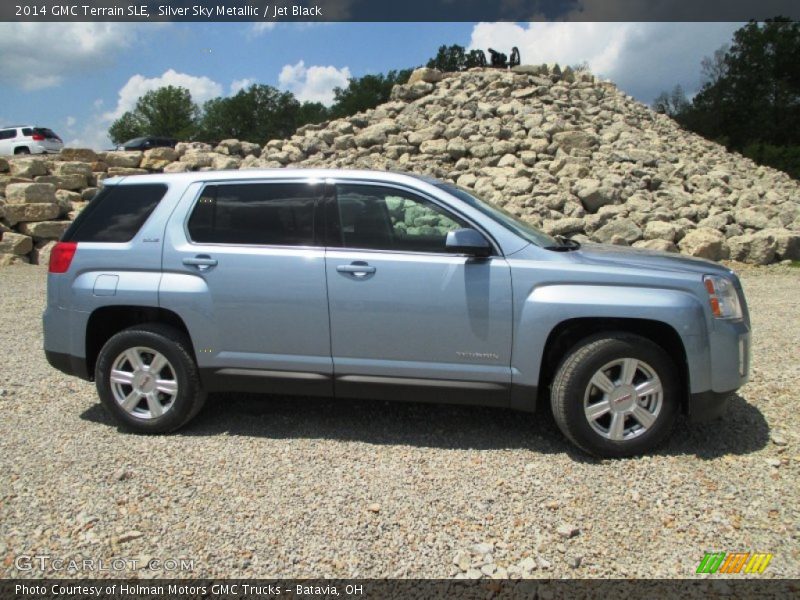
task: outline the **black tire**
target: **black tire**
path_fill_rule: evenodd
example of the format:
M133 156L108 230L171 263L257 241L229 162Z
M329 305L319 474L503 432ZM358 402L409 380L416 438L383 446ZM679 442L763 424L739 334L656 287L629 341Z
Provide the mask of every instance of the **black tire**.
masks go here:
M116 334L109 339L100 351L95 368L95 377L97 390L103 404L117 423L126 429L141 433L165 433L173 431L183 426L201 410L206 398L206 394L202 387L197 366L191 352L191 342L184 333L170 326L156 323L133 326ZM169 361L169 367L177 381L178 389L171 406L160 416L147 419L138 417L126 411L115 399L110 380L111 369L115 360L125 351L137 347L148 347L160 353Z
M14 154L17 155L29 155L31 154L30 150L26 147L19 147L21 148L16 148Z
M584 451L599 457L615 458L639 455L650 452L667 439L673 428L679 410L680 382L676 365L661 347L641 336L622 332L609 332L587 338L571 349L561 362L551 387L551 406L556 423L565 436ZM660 380L662 390L660 407L652 423L645 427L632 416L622 416L624 439L610 439L613 415L611 411L591 422L585 411L584 402L588 395L590 407L595 405L590 401L601 392L595 385L587 392L593 377L604 367L627 358L637 359L639 367L649 367ZM612 392L619 395L615 400L613 394L601 395L601 399L609 397L608 406L623 408L626 403L637 403L640 399L628 389ZM619 372L620 378L611 383L621 382L622 365L610 367L607 373ZM656 402L653 395L641 402ZM635 376L642 378L644 371L638 369Z

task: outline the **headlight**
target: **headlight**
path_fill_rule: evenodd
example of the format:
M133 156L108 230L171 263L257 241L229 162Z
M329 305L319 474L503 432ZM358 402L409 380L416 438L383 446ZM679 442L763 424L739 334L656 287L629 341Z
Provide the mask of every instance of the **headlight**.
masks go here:
M741 319L743 315L737 292L731 280L721 276L705 275L703 279L707 291L712 312L715 318L726 319Z

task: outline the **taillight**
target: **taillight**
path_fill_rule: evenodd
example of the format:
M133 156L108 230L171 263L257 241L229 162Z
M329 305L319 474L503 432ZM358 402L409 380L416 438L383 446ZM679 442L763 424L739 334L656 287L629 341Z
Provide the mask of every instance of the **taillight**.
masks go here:
M35 141L43 141L45 140L45 136L41 135L43 134L34 133L31 138Z
M77 249L77 242L58 242L53 248L50 255L49 266L49 273L65 273L69 268Z

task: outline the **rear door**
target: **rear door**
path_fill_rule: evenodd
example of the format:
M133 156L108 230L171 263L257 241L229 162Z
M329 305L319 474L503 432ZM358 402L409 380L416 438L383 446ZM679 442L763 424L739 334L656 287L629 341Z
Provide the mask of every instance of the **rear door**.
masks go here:
M331 342L337 395L507 405L511 380L510 361L512 322L510 267L501 255L480 259L449 253L444 245L447 232L472 225L440 205L409 190L383 185L342 183L336 186L336 200L327 202L329 244L326 267L330 304Z
M16 129L2 129L0 132L0 155L8 155L13 154L13 141L16 136Z
M164 274L160 288L160 305L184 317L191 332L204 381L210 390L219 388L332 394L330 344L324 250L320 245L315 216L320 207L322 186L303 181L198 183L169 223L164 250Z

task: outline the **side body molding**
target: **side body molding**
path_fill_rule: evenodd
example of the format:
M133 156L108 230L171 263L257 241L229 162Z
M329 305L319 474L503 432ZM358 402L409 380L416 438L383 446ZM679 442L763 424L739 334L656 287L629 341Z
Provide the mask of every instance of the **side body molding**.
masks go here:
M601 318L644 319L663 323L674 329L682 341L687 355L691 391L710 389L710 361L706 317L698 300L690 293L675 289L613 285L546 284L536 287L526 295L515 298L515 334L512 352L512 379L514 388L521 390L535 389L538 385L545 347L549 335L561 322L581 318ZM512 407L532 411L536 399L519 393L512 398Z

